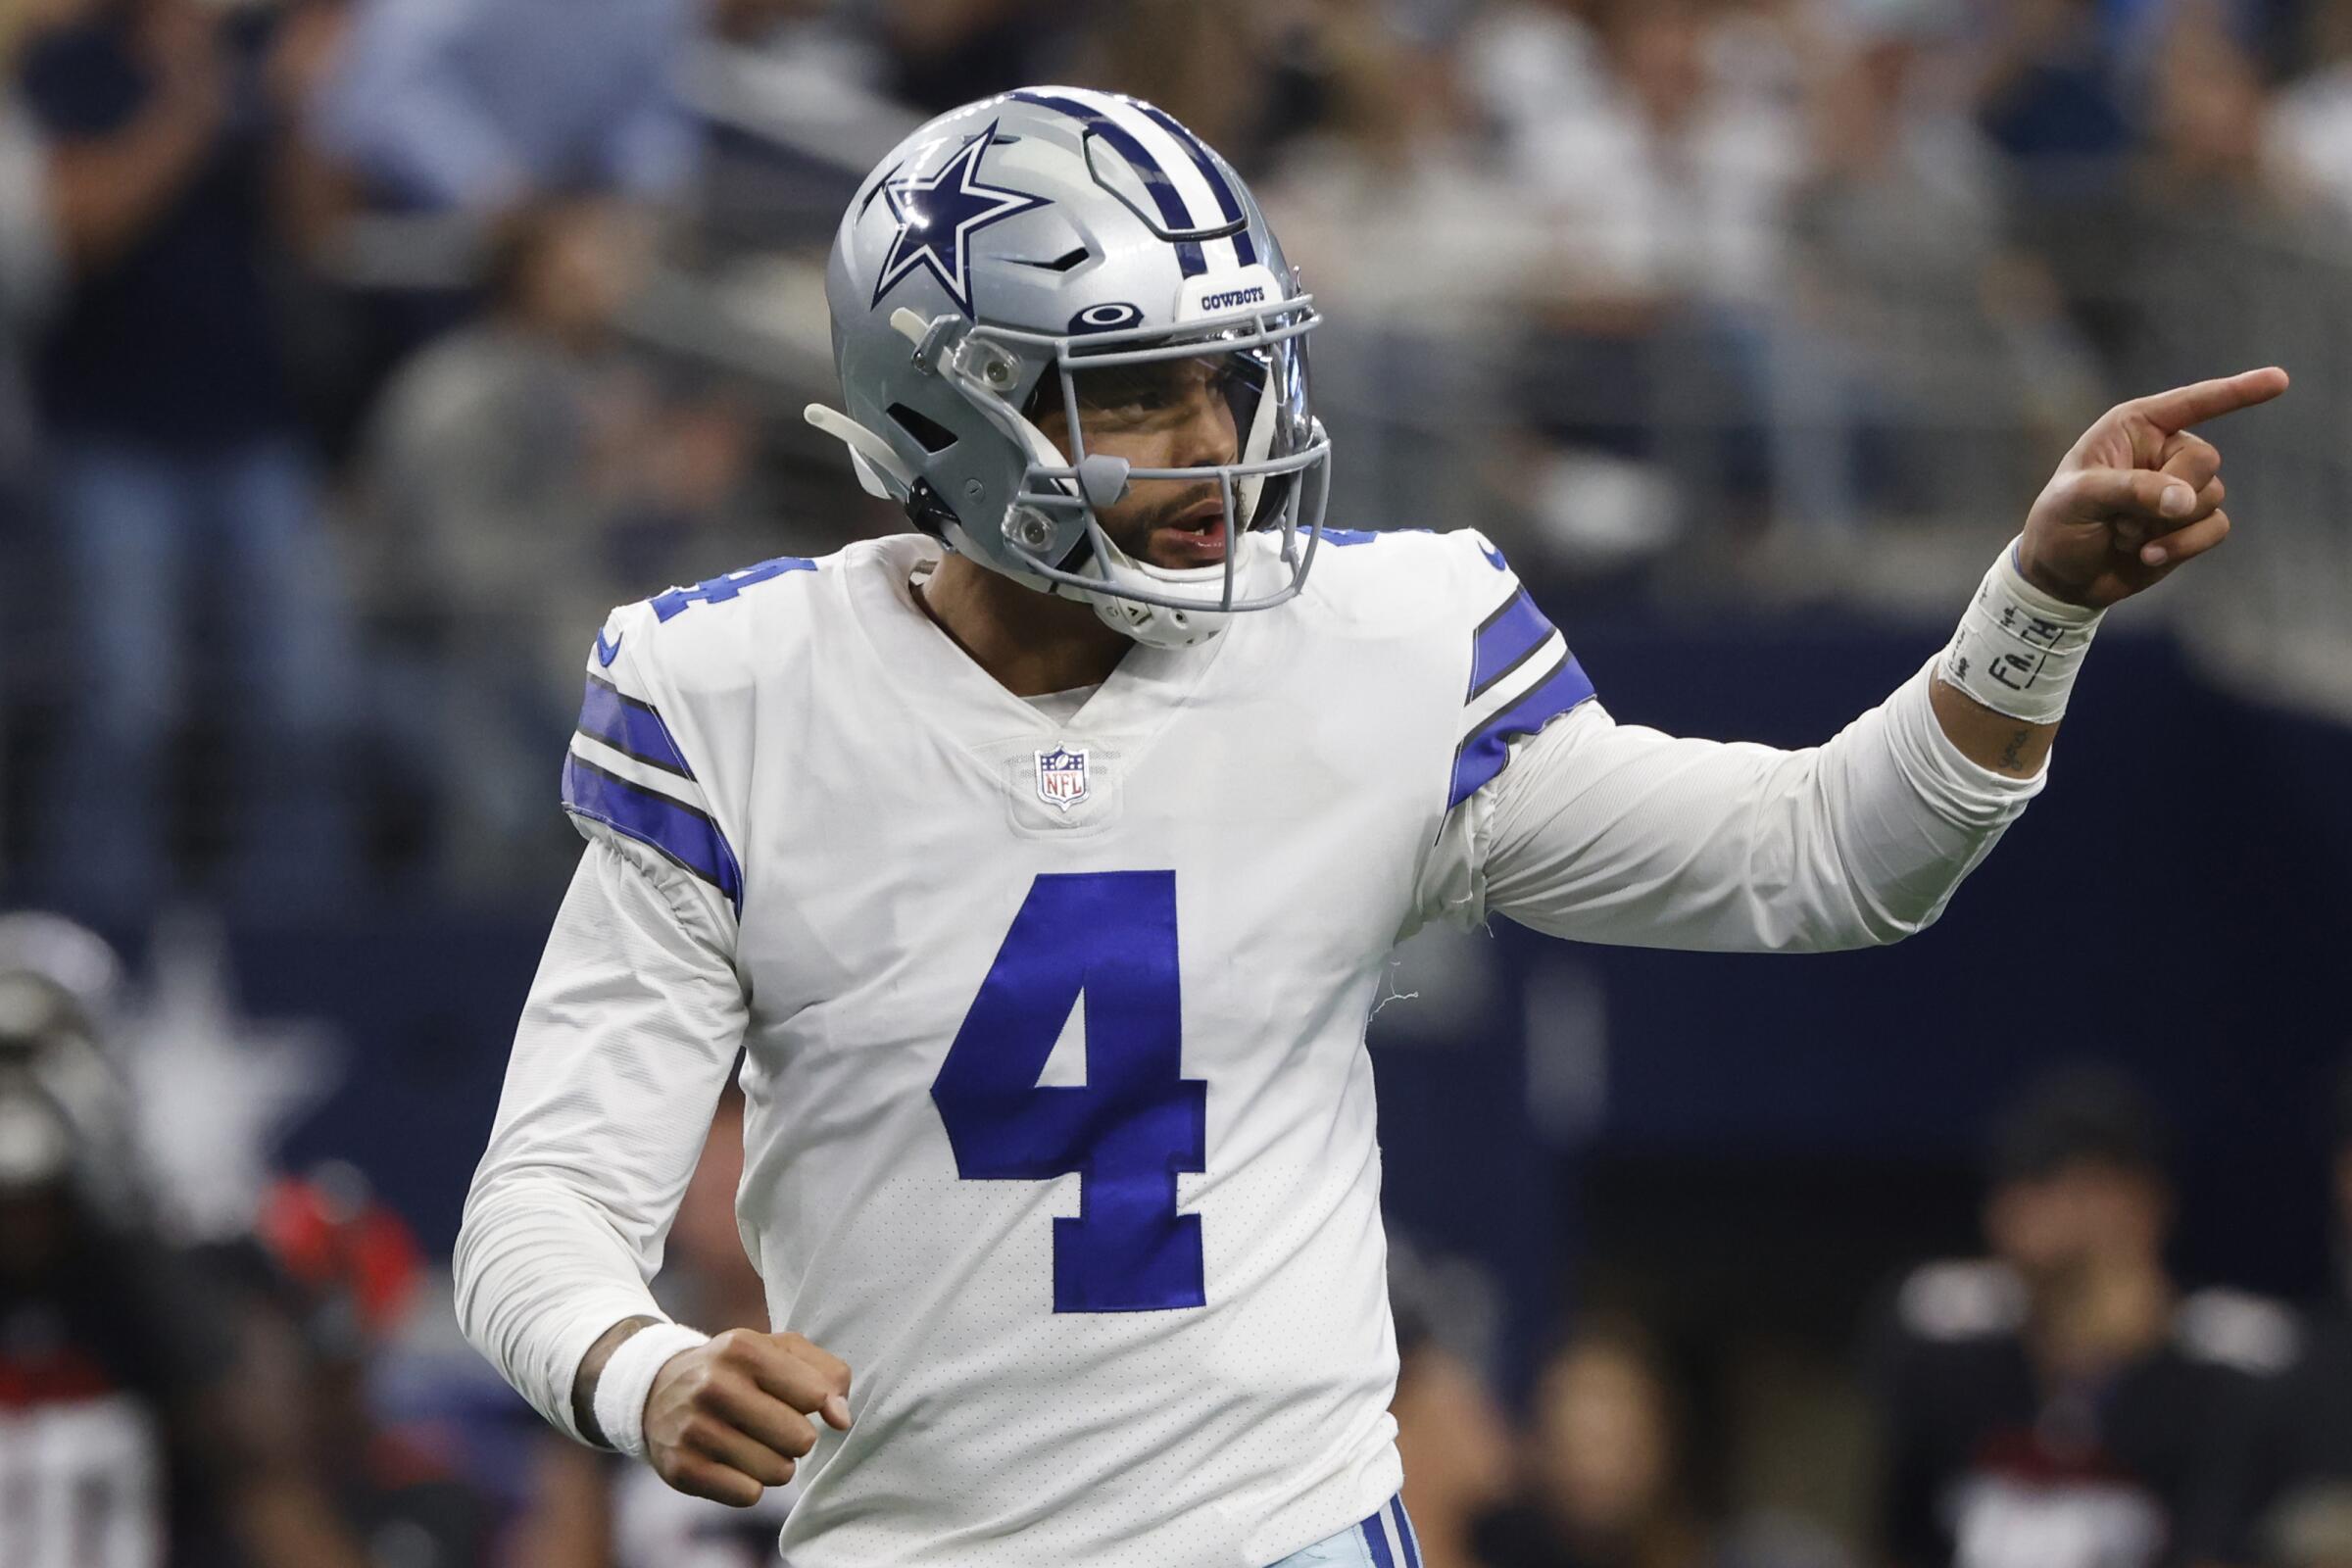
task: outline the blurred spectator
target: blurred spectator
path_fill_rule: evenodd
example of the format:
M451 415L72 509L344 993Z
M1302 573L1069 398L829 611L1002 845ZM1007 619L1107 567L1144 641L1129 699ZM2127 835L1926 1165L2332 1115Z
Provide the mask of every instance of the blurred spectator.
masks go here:
M1740 90L1711 48L1717 24L1696 0L1593 0L1589 75L1581 52L1562 51L1564 77L1526 118L1502 123L1512 175L1552 223L1564 289L1605 314L1645 314L1684 298L1718 304L1756 304L1768 299L1784 275L1787 203L1803 162L1801 126L1783 101ZM1491 106L1507 114L1513 103L1507 97Z
M776 1540L795 1489L772 1489L751 1509L737 1509L671 1491L644 1464L626 1461L543 1433L532 1502L515 1532L512 1568L760 1568L776 1560ZM722 1097L703 1153L685 1191L654 1291L670 1316L713 1333L738 1326L766 1332L771 1326L763 1285L745 1253L734 1212L743 1167L743 1097L732 1084Z
M2331 1290L2310 1312L2302 1359L2278 1386L2277 1441L2284 1482L2263 1516L2258 1539L2264 1560L2287 1568L2352 1568L2352 1062L2346 1063L2338 1078L2329 1162Z
M46 792L34 878L62 904L116 912L145 909L168 883L169 787L187 776L170 765L180 727L203 713L223 743L237 833L234 890L270 907L313 907L349 888L353 845L334 774L351 683L338 573L318 519L311 463L298 436L267 279L281 261L270 197L281 110L269 70L276 14L181 0L87 0L29 40L22 77L24 96L52 145L53 211L74 283L43 347L37 385L51 440L54 509L67 584L58 601L75 640L81 685L65 707L60 762Z
M1847 36L1819 97L1812 167L1795 211L1806 263L1796 292L1819 351L1776 385L1787 445L1781 455L1804 520L1847 533L1870 516L1991 512L2034 481L2012 466L2043 456L2017 438L2036 420L2070 432L2098 410L2096 371L2062 328L2055 284L2044 269L2007 242L2007 173L1948 69L1953 45L1966 19L1957 0L1846 0Z
M2151 150L2155 165L2143 177L2145 199L2180 209L2193 209L2206 223L2222 224L2259 216L2265 204L2264 132L2270 104L2258 62L2229 24L2223 8L2212 0L2180 0L2162 34L2152 70Z
M48 147L17 92L17 44L30 8L20 4L0 18L0 830L10 823L15 718L31 701L40 639L30 634L32 607L25 583L49 578L31 538L34 434L26 366L28 336L53 295L60 268L52 212ZM0 831L0 879L5 877L13 847Z
M1488 7L1461 40L1459 52L1463 73L1480 102L1506 140L1544 118L1558 103L1590 100L1600 92L1602 66L1597 56L1598 41L1587 20L1591 0L1500 0Z
M2071 311L2103 353L2117 353L2129 334L2129 320L2114 302L2115 283L2126 271L2129 254L2116 229L2125 208L2123 178L2136 130L2125 113L2121 63L2107 41L2099 0L1994 0L1987 13L1976 89L1982 124L2009 163L2016 185L2012 216L2020 238L2054 269Z
M1099 8L1077 63L1077 76L1146 100L1166 111L1230 161L1253 166L1271 130L1300 84L1280 74L1286 57L1303 44L1310 50L1329 32L1344 30L1385 42L1394 34L1391 20L1373 7L1347 5L1310 7L1253 4L1247 0L1125 0L1122 4ZM1299 41L1285 36L1285 23L1298 23Z
M2121 102L2118 63L2103 27L2099 0L1995 0L1987 9L1987 37L1977 91L1985 130L2034 185L2052 191L2107 181L2132 144L2133 133Z
M0 529L12 528L30 471L32 431L23 351L27 338L54 296L61 268L53 212L48 144L17 91L15 18L0 38Z
M1060 79L1063 74L1053 69L1054 49L1090 10L1070 0L875 0L871 12L895 67L890 86L894 94L929 116L983 96L1038 81ZM1127 22L1128 5L1099 7L1114 24Z
M1801 119L1786 97L1723 68L1718 18L1695 0L1594 0L1582 9L1590 27L1589 48L1562 43L1549 57L1560 74L1549 93L1507 74L1487 100L1503 130L1505 166L1550 246L1544 332L1522 376L1522 395L1537 423L1563 445L1666 467L1690 494L1730 503L1752 518L1771 504L1767 393L1782 349L1768 306L1786 285L1790 202L1805 165Z
M1333 517L1352 527L1408 526L1461 507L1510 546L1509 499L1492 494L1519 474L1494 458L1528 452L1521 412L1505 392L1530 302L1542 295L1548 230L1527 220L1520 191L1498 173L1478 144L1453 64L1446 54L1397 39L1370 12L1344 11L1316 43L1323 114L1319 128L1295 137L1259 192L1292 264L1300 270L1334 326L1316 339L1317 402L1367 434L1335 480Z
M651 257L645 215L617 202L592 200L529 207L503 224L492 262L490 315L439 341L407 365L385 393L365 443L357 488L373 615L388 644L388 722L405 737L404 755L438 760L445 864L463 885L499 888L568 862L576 840L549 803L547 773L576 713L585 649L612 606L657 590L674 575L703 576L742 562L710 559L691 572L673 573L698 534L736 497L748 457L748 430L723 401L666 399L644 368L620 350L613 318L641 284Z
M346 1527L367 1544L371 1562L407 1568L482 1568L489 1560L491 1519L482 1497L451 1473L432 1445L382 1424L369 1404L370 1376L384 1346L398 1335L412 1310L422 1259L405 1221L374 1200L365 1176L346 1163L328 1162L299 1179L280 1179L265 1196L252 1251L249 1287L268 1309L282 1314L298 1331L299 1397L289 1414Z
M1928 1265L1902 1283L1877 1369L1884 1441L1884 1548L1903 1568L2124 1568L2247 1560L2254 1507L2276 1477L2251 1473L2269 1383L2297 1353L2293 1320L2267 1302L2220 1290L2181 1295L2163 1264L2172 1208L2156 1114L2134 1083L2105 1069L2061 1072L2034 1090L2000 1126L1984 1218L1991 1259Z
M2273 172L2292 190L2316 199L2339 232L2352 223L2352 0L2316 0L2310 9L2309 37L2311 68L2279 92L2267 108L2266 152Z
M1417 1301L1403 1289L1394 1293L1399 1368L1392 1412L1397 1424L1397 1446L1405 1473L1402 1495L1424 1568L1479 1568L1487 1560L1475 1546L1476 1530L1482 1519L1508 1498L1512 1477L1510 1432L1504 1416L1479 1368L1442 1339L1444 1301Z
M1661 1359L1645 1339L1629 1328L1602 1327L1581 1331L1553 1355L1539 1378L1523 1502L1492 1519L1479 1535L1479 1547L1493 1568L1700 1568L1711 1559L1710 1532L1692 1506L1686 1478L1681 1423Z
M247 1310L219 1272L156 1237L123 1160L128 1110L90 1001L57 962L102 947L85 934L17 917L0 934L0 1451L8 1455L9 1485L0 1489L0 1538L12 1562L92 1561L126 1568L230 1560L260 1568L365 1568L369 1559L334 1514L300 1424L300 1373L270 1314Z
M696 27L699 6L689 0L361 0L342 64L318 97L315 132L321 147L350 166L381 204L397 208L496 213L529 200L591 192L613 192L645 200L676 196L693 172L694 131L673 97L672 74Z

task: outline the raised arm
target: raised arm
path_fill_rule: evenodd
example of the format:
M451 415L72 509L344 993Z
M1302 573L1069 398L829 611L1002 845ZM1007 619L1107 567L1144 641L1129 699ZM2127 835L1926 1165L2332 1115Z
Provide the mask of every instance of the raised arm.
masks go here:
M1504 914L1549 934L1597 943L1715 951L1826 951L1890 943L1932 924L1959 884L2041 786L2041 778L2010 779L1967 761L1937 726L1930 702L1931 671L1926 670L1825 746L1796 751L1676 737L1617 722L1592 703L1526 743L1460 829L1479 840L1470 857L1485 868L1473 891L1477 911Z
M1507 763L1449 818L1424 889L1423 908L1470 919L1500 912L1545 932L1593 942L1724 951L1817 951L1889 943L1928 926L2043 783L2043 765L2077 667L2102 612L2220 543L2229 531L2216 450L2183 427L2279 395L2285 374L2268 369L2126 404L2108 415L2077 445L2033 510L2023 536L1994 563L1951 644L1895 694L1823 746L1796 751L1680 738L1615 722L1592 701L1514 744Z

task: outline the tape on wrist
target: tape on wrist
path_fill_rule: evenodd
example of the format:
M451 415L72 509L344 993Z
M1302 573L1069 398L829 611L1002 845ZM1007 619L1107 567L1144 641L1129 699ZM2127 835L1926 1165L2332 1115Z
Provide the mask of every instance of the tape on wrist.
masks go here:
M625 1340L611 1355L598 1378L593 1403L597 1423L610 1446L632 1458L645 1458L644 1413L653 1383L662 1366L676 1355L709 1342L710 1336L674 1322L650 1324Z
M2018 568L2015 544L2005 549L1980 585L1939 664L1940 678L1989 710L2025 723L2051 724L2062 718L2084 654L2105 612L2057 600L2029 583Z

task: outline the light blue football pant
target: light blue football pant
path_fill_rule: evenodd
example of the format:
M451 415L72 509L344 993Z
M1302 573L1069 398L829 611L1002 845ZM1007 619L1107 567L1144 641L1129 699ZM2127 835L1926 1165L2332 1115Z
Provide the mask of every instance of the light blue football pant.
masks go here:
M1270 1568L1421 1568L1418 1546L1400 1498L1396 1498L1362 1522L1283 1559Z

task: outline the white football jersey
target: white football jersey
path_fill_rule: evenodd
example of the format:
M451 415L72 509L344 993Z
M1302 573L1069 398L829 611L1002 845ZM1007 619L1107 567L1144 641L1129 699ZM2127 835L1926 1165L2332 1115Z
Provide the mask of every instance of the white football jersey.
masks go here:
M814 1455L783 1546L795 1568L883 1562L1262 1563L1373 1513L1400 1484L1387 1406L1394 1379L1366 1019L1450 803L1500 764L1504 744L1592 694L1574 659L1483 540L1470 535L1327 536L1309 594L1283 612L1242 616L1201 650L1135 649L1067 725L1057 725L986 676L909 599L926 542L910 535L658 599L615 616L566 773L569 808L662 847L741 913L735 957L750 998L743 1220L774 1316L858 1368L856 1426Z
M1830 746L1799 754L1673 739L1610 722L1573 655L1481 536L1327 533L1304 595L1190 650L1136 647L1066 724L1004 691L927 618L908 588L938 548L917 535L859 544L824 561L779 561L617 612L597 640L564 799L593 842L535 988L459 1250L461 1312L473 1339L560 1425L577 1359L602 1329L634 1311L737 1043L748 1102L739 1222L773 1316L853 1365L853 1429L821 1436L781 1539L791 1566L1259 1568L1374 1514L1399 1488L1368 1017L1396 938L1439 913L1476 921L1491 906L1563 934L1695 947L1831 947L1888 940L1927 923L2032 791L1961 760L1933 724L1923 676Z

